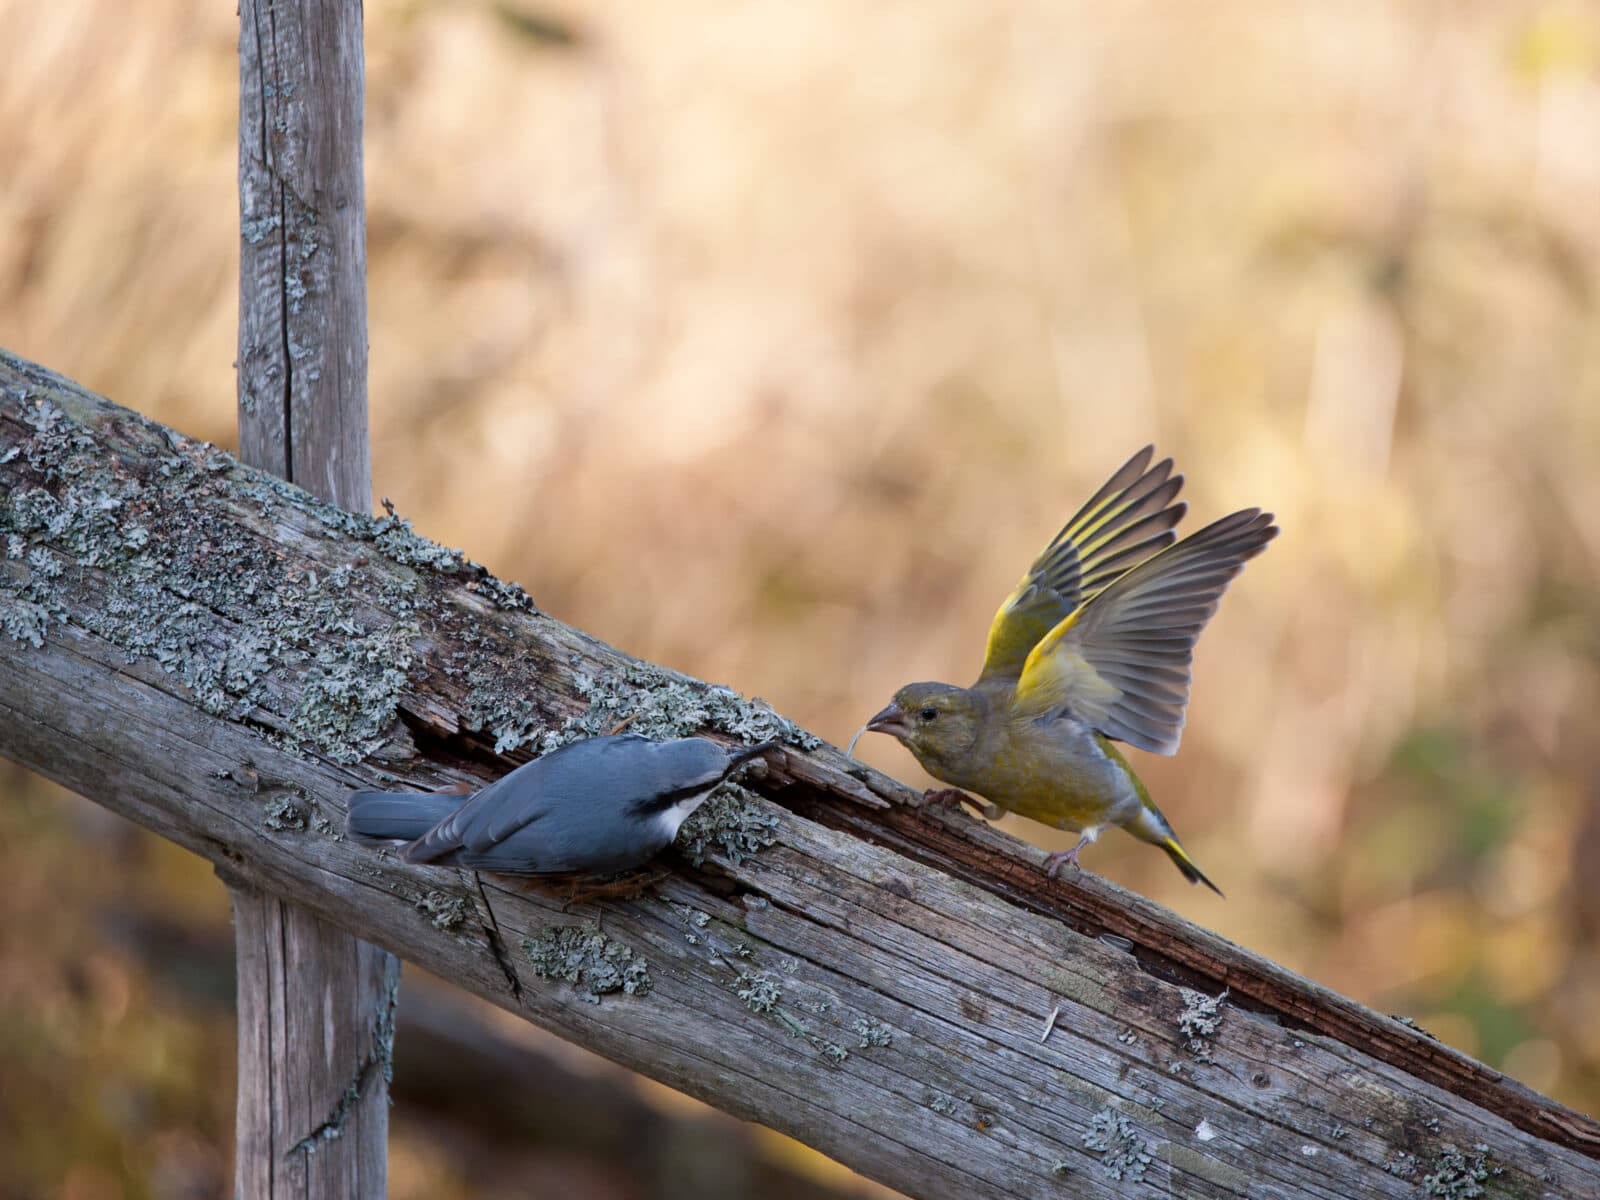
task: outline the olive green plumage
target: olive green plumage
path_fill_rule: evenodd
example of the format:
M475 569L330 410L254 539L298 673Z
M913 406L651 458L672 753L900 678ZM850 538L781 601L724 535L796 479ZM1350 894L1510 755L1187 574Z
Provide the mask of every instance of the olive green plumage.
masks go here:
M999 609L991 626L982 674L970 688L928 682L907 684L863 729L889 733L903 742L932 776L989 801L983 810L991 819L1009 811L1082 835L1072 850L1050 856L1051 874L1112 824L1163 849L1188 879L1221 891L1198 870L1116 746L1118 740L1159 754L1175 754L1182 734L1194 644L1231 580L1278 533L1272 515L1253 508L1233 513L1177 542L1174 529L1187 507L1175 499L1183 483L1169 458L1150 466L1154 448L1146 446L1118 470L1052 540Z

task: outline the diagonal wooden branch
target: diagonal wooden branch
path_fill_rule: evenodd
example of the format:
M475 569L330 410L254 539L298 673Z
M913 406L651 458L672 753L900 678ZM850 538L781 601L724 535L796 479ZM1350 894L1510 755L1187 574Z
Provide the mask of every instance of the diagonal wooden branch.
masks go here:
M204 854L244 881L285 896L538 1024L734 1113L785 1131L912 1195L1265 1197L1578 1196L1600 1191L1600 1127L1415 1031L1308 983L1090 874L1044 882L1038 852L960 815L919 815L905 789L824 747L761 705L628 657L538 612L521 591L412 533L403 521L348 515L9 355L0 362L0 751ZM609 727L630 714L642 733L783 734L790 749L752 789L723 802L680 849L672 875L639 897L563 905L495 878L410 867L340 837L344 789L371 783L430 788L488 776L543 747Z

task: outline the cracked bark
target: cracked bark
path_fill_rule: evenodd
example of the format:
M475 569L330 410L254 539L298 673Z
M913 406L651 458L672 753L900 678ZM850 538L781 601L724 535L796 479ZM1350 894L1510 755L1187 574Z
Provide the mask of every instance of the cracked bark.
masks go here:
M522 994L521 984L507 956L502 931L480 874L475 871L471 872L477 896L481 899L484 914L487 918L487 924L480 918L479 924L488 945L505 978L511 997L520 1001Z
M241 280L237 373L241 459L353 511L368 512L371 492L366 419L365 221L362 164L363 63L360 0L244 0L240 7L240 91L239 160ZM243 884L230 888L235 915L239 1008L239 1067L234 1188L240 1198L314 1195L380 1197L386 1193L388 1069L399 961L294 903Z
M475 785L508 769L546 741L600 732L626 717L658 737L703 727L727 737L761 714L697 682L639 662L535 611L524 595L393 521L345 514L0 352L0 751L211 859L253 887L284 896L518 1015L729 1112L785 1131L887 1184L917 1196L1014 1196L1411 1197L1420 1193L1557 1198L1600 1194L1600 1126L1410 1028L1317 986L1087 872L1044 880L1040 852L960 812L919 813L914 793L831 750L788 748L732 812L748 838L710 846L701 869L669 855L675 873L640 896L564 905L493 877L407 865L340 837L347 788ZM333 1112L364 1054L351 1056L286 1146ZM1228 990L1207 1033L1207 999Z

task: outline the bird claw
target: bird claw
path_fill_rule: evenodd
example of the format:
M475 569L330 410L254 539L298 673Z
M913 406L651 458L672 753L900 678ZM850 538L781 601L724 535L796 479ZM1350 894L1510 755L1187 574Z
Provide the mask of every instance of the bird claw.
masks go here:
M1051 853L1047 858L1044 865L1046 878L1055 878L1061 866L1069 864L1075 868L1082 870L1078 857L1080 851L1086 846L1095 842L1102 828L1097 826L1085 829L1076 843L1068 850Z
M1051 853L1044 862L1044 871L1047 878L1055 878L1063 865L1068 865L1081 870L1081 865L1078 860L1078 854L1082 844L1066 851L1060 851Z

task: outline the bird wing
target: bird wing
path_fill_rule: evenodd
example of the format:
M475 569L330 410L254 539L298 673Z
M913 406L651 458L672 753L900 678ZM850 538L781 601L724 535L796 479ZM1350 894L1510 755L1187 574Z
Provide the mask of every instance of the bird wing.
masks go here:
M625 734L579 742L523 765L485 787L406 849L406 859L413 862L431 862L459 849L481 854L576 798L581 801L586 787L592 795L608 800L617 789L608 765L620 752L653 744L638 735Z
M542 818L549 810L549 797L534 783L535 773L522 774L538 760L521 767L486 787L406 848L405 857L408 861L423 863L437 860L459 849L483 854L517 831Z
M405 850L409 862L436 861L458 850L481 858L538 821L541 858L580 857L631 835L642 818L715 785L750 755L730 755L714 742L698 737L658 743L634 734L619 734L580 741L522 766L483 789ZM529 854L533 845L524 840L518 853Z
M1031 651L1051 630L1115 580L1176 540L1172 530L1187 508L1175 501L1184 477L1171 475L1173 464L1170 458L1149 466L1154 447L1148 445L1129 459L1059 531L997 611L989 633L981 680L1012 679L1019 677Z
M1152 752L1171 755L1179 747L1191 680L1192 648L1230 581L1278 533L1272 514L1249 508L1218 520L1121 575L1089 602L1060 621L1029 653L1017 684L1012 709L1025 717L1067 712L1108 736Z

